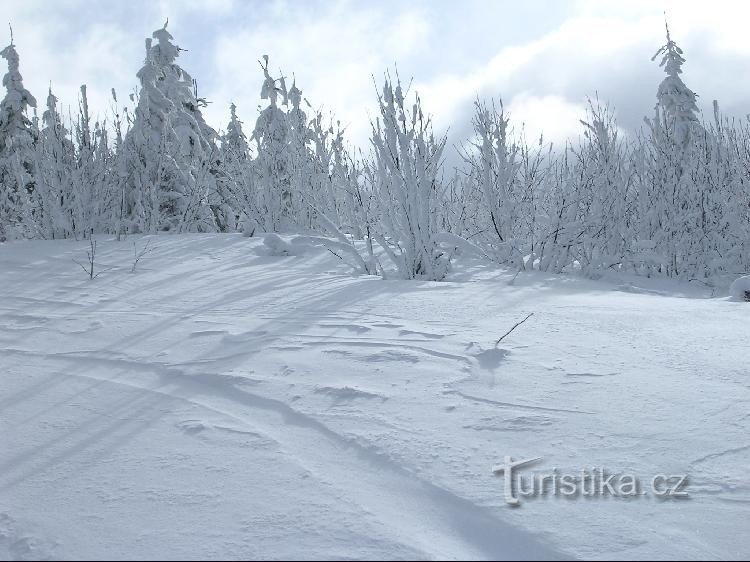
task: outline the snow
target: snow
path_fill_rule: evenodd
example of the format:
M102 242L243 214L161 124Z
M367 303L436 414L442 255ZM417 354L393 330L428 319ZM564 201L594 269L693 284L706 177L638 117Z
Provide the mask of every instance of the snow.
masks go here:
M445 282L405 281L347 275L351 268L319 245L291 258L266 253L269 238L205 234L150 237L152 250L131 274L134 241L143 248L145 239L98 240L97 261L103 273L91 282L72 260L85 256L89 241L25 241L0 246L0 558L520 558L737 559L748 555L747 507L750 502L747 360L747 306L726 298L713 298L701 287L641 279L609 281L495 269L461 258ZM502 481L491 470L507 456L542 459L540 467L572 473L594 466L637 474L645 480L657 474L689 474L689 500L598 498L526 498L518 509L505 504ZM496 345L497 339L533 311L534 315Z
M278 235L274 233L268 233L263 238L263 248L259 249L260 255L281 256L290 256L303 255L308 249L310 243L301 237L297 237L288 242L283 239Z
M729 293L731 297L737 300L750 300L750 275L744 276L737 279L731 285Z

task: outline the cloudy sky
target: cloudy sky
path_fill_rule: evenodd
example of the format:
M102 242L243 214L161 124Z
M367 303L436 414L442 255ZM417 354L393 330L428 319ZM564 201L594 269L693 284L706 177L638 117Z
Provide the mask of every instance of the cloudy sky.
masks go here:
M235 102L249 132L257 114L262 74L256 60L268 53L272 67L295 79L312 105L334 112L358 144L365 142L374 105L374 80L397 63L401 77L412 78L438 128L449 131L453 142L468 135L472 102L475 97L502 97L518 129L522 122L531 137L543 130L548 140L577 134L588 96L597 95L616 108L620 125L635 128L652 109L662 70L650 58L664 41L664 11L668 16L673 36L684 49L687 62L683 78L700 96L701 106L709 113L712 99L718 99L725 113L743 116L750 112L750 42L745 39L750 3L737 1L601 0L416 0L410 1L154 0L4 0L3 15L12 22L25 83L43 105L49 82L64 105L75 107L78 87L87 83L92 108L100 114L107 112L109 91L114 86L122 99L138 85L135 75L143 60L144 40L169 17L169 29L183 49L180 63L198 80L200 94L213 102L203 113L217 130L225 127L230 102Z

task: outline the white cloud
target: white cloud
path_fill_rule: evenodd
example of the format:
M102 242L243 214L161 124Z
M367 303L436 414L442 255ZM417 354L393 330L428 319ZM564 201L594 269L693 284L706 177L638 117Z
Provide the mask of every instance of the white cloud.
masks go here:
M523 92L511 98L506 107L508 113L516 124L522 124L530 143L535 141L543 131L545 142L562 143L573 134L580 129L579 120L584 116L585 108L583 104L573 103L563 97L555 95L536 95Z
M736 72L730 62L747 64L750 53L750 43L744 40L746 16L750 16L750 3L717 2L715 9L707 9L705 2L657 2L647 0L623 3L586 0L578 2L566 21L556 29L538 38L502 48L483 65L463 73L442 73L438 70L431 76L422 76L418 86L429 108L435 111L437 124L443 127L453 126L453 133L458 139L467 136L472 102L475 97L503 97L516 124L524 122L529 137L537 136L543 131L548 139L560 139L579 134L587 97L597 95L612 104L626 127L637 127L654 104L656 88L663 75L656 62L651 62L650 57L664 41L664 9L669 15L673 35L686 51L688 62L685 68L685 81L702 96L703 105L708 108L712 99L719 98L730 112L746 113L750 108L745 100L745 93L750 87L750 77Z
M304 95L316 109L322 105L349 127L349 136L360 144L366 140L369 129L367 109L374 107L375 93L372 76L379 76L397 61L425 48L429 30L427 22L415 11L406 9L390 18L374 10L353 7L347 3L337 3L329 6L314 16L306 10L285 12L255 28L224 34L218 40L214 55L214 63L217 71L215 84L209 93L213 100L222 100L222 105L210 108L211 119L223 123L227 120L229 99L236 102L247 122L254 117L263 76L256 61L264 54L270 54L272 74L279 67L290 80L294 76Z

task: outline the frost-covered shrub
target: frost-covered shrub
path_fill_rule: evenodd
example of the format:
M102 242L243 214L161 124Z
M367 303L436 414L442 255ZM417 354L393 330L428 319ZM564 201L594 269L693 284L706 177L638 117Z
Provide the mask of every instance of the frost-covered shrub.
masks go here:
M529 250L525 247L528 239L527 218L530 212L528 193L520 179L522 161L519 145L509 139L509 119L505 116L501 103L499 111L494 104L490 106L476 101L473 122L476 140L468 149L466 159L469 169L461 199L471 205L472 211L465 216L473 223L471 230L482 233L482 238L496 258L503 262L520 268L524 267L523 257Z
M411 111L406 108L405 96L399 80L395 85L387 79L379 99L380 115L373 124L372 142L374 154L368 166L373 191L378 199L380 218L377 228L379 232L373 235L397 267L400 276L405 279L423 278L431 280L442 280L448 272L454 250L441 246L437 236L442 230L437 220L444 190L442 179L442 155L446 141L445 137L435 138L430 119L423 113L420 97L416 96Z
M279 236L273 232L265 235L263 242L264 248L267 255L278 256L286 256L290 255L291 246Z
M274 256L299 256L307 254L310 250L311 246L310 241L304 237L295 237L288 242L281 238L278 234L272 233L267 233L263 239L263 246L260 250L261 255Z

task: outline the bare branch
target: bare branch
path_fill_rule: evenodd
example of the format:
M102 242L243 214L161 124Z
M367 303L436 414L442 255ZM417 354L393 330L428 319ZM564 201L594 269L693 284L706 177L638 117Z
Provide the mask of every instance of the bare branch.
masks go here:
M533 312L529 314L524 319L518 322L509 330L502 336L497 340L495 344L496 349L500 342L517 328L525 322L532 316L535 314Z

